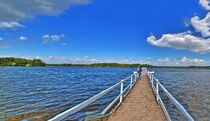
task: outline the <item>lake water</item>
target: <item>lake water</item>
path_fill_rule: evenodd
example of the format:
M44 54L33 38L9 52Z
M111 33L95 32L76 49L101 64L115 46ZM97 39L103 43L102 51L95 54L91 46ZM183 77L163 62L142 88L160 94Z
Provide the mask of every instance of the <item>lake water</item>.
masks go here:
M25 121L30 120L45 120L61 112L74 106L91 97L110 86L118 82L122 79L130 75L134 71L137 69L133 68L103 68L81 67L0 67L0 120L5 120L9 121L16 120L21 120ZM168 90L192 115L197 121L210 121L210 70L204 69L155 69L149 69L155 71L155 75ZM96 114L103 110L115 96L119 94L119 89L117 89L94 103L90 106L82 110L77 114L69 117L73 120L84 120L87 116ZM164 100L171 115L173 120L183 120L180 117L178 112L163 95Z
M168 91L182 104L193 117L196 121L210 121L210 69L163 69L157 68L159 69L149 69L155 71L155 75ZM171 115L173 120L177 121L181 121L184 119L176 112L178 112L174 107L168 100L167 97L164 101L166 102L168 110Z
M116 83L120 81L120 79L124 78L130 75L136 68L102 68L80 67L0 67L0 120L32 120L39 120L37 119L45 120L69 108L74 106L91 97L103 90ZM75 115L70 118L72 119L83 120L87 115L91 115L103 110L108 103L119 93L119 89L112 91L112 94L107 95L100 100L92 104L91 106L84 109Z

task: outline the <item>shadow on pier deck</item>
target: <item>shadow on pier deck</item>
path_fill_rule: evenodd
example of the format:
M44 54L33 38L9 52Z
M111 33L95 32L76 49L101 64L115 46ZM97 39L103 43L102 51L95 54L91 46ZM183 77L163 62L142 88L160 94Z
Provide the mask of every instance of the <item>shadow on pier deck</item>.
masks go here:
M147 72L145 72L140 79L135 85L119 107L114 111L108 119L108 121L166 121L166 119L161 107L160 106L156 100L156 98L151 86Z

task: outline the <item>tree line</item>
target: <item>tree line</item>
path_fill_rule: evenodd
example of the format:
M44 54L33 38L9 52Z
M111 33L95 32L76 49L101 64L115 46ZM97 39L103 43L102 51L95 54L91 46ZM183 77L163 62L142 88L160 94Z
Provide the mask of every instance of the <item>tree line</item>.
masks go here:
M0 66L44 66L46 65L42 60L38 59L32 59L34 60L20 58L6 57L2 58L0 58Z
M3 57L1 58L0 59L0 66L63 66L70 67L74 66L79 67L117 67L124 68L122 67L129 68L127 67L136 68L140 68L144 67L149 68L201 68L210 69L210 66L155 66L147 64L127 64L111 63L102 63L86 64L47 64L40 59L31 59L33 60L21 58L7 57Z
M64 66L69 67L73 66L82 67L119 67L123 68L123 67L127 68L128 67L132 68L136 67L134 68L139 67L137 68L147 67L148 68L153 66L146 64L126 64L112 63L95 63L93 64L47 64L47 66Z

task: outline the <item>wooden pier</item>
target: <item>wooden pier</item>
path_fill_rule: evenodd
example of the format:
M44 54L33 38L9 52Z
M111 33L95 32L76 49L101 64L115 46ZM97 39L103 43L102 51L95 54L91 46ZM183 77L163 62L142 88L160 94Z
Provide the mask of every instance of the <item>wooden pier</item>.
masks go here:
M156 98L151 86L147 72L144 72L142 76L136 83L135 85L127 96L119 107L111 115L108 119L108 121L166 121L166 119L161 107L160 106L158 102L157 103Z
M171 120L170 116L160 95L159 96L160 91L165 94L165 95L172 103L183 115L188 121L195 121L192 117L182 105L173 97L159 81L154 75L154 72L151 72L144 68L140 77L138 72L134 72L128 77L123 79L119 82L102 91L98 94L79 104L63 112L48 120L49 121L60 121L64 119L70 115L72 115L84 108L88 106L92 103L99 99L110 92L114 89L118 87L120 87L120 94L101 112L99 117L97 117L90 121L147 121L171 121ZM131 82L125 87L124 88L124 83L127 81ZM113 109L112 110L113 107L118 107Z

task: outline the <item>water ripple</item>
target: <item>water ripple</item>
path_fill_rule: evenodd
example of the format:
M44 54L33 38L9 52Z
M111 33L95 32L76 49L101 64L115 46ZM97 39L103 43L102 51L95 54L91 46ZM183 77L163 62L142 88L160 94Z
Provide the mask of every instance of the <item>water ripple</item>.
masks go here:
M131 74L135 69L133 68L102 68L66 67L0 67L0 120L11 121L22 120L26 121L31 120L31 121L36 120L45 120L63 111L72 107L93 96L103 90L112 85ZM95 102L88 107L79 112L76 115L69 117L73 120L84 120L86 116L90 114L102 111L115 95L116 97L116 92L119 93L119 90L115 90L115 91L105 96L101 99Z
M154 71L156 76L172 95L184 106L193 117L196 121L210 121L210 69L168 69L165 68L161 69L150 69ZM180 116L180 115L173 105L169 102L167 98L164 98L164 102L165 102L169 111L169 114L173 117L171 118L176 121L184 120L184 118Z

